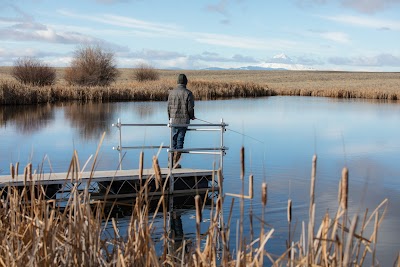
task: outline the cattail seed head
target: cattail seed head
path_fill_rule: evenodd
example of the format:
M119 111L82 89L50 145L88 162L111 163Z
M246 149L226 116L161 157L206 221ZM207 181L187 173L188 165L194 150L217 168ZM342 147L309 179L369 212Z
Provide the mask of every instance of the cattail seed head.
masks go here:
M243 146L241 149L241 179L244 179L245 171L245 150Z
M199 195L196 195L195 198L196 215L196 223L199 225L202 220L201 202L201 199Z
M160 184L161 184L161 172L160 167L158 162L158 158L155 156L153 156L153 168L155 172L156 182L156 189L158 189Z
M32 180L33 176L32 178L32 163L29 163L28 166L28 175L30 180Z
M144 159L144 152L142 151L140 152L139 167L139 179L141 180L143 175L143 171Z
M290 199L288 200L287 213L287 217L288 223L290 223L292 219L292 200Z
M221 196L218 196L216 204L216 211L217 213L221 211L222 211L223 201Z
M18 177L19 169L19 162L17 162L15 166L15 176Z
M10 173L13 180L15 177L15 173L14 166L11 162L10 167Z
M249 178L249 198L252 199L253 199L254 194L253 183L253 175L250 175Z
M341 206L343 209L347 209L348 205L348 170L345 166L342 171L341 189Z
M262 183L262 203L264 207L267 205L267 185L266 183Z

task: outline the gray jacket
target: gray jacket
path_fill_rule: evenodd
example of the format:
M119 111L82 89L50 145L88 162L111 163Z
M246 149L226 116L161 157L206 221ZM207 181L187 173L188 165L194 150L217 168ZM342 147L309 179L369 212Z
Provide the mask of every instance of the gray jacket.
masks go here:
M172 124L189 124L191 119L195 119L194 112L194 98L192 92L186 88L186 85L182 84L178 84L178 86L174 89L169 92L168 101L168 116L171 121L172 118Z

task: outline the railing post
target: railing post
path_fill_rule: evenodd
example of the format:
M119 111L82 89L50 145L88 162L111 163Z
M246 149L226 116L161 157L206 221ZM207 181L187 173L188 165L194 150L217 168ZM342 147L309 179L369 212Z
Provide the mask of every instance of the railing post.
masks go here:
M122 170L122 130L121 121L119 117L117 121L117 125L119 132L119 145L118 149L119 153L119 162L120 170Z
M220 161L220 165L221 173L223 173L223 158L225 153L224 140L225 124L223 120L223 118L221 118L221 142L220 146L221 144Z
M172 121L171 118L168 125L170 129L170 147L168 155L169 159L168 157L169 177L170 181L169 182L169 193L172 194L174 190L174 177L172 173L173 165L174 164L173 159L174 152L172 151L173 147L173 132Z

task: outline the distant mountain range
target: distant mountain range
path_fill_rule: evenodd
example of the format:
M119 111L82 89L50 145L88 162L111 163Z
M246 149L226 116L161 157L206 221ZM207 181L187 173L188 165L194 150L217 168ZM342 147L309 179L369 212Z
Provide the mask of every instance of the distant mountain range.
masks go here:
M255 65L241 67L235 68L228 68L212 67L206 68L203 70L316 70L312 68L301 64L298 64L294 63L292 59L286 55L282 53L277 55L270 59L262 63Z
M245 66L247 67L230 68L226 68L212 67L201 69L204 70L289 70L286 68L276 68L270 67L252 66Z

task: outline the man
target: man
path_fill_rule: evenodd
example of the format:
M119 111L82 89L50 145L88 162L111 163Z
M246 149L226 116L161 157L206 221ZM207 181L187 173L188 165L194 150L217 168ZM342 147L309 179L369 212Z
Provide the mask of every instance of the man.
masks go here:
M168 116L171 124L189 124L191 120L195 120L194 111L194 98L192 92L186 88L188 80L185 74L179 74L177 83L177 87L169 92L168 101ZM172 149L182 149L184 144L184 140L187 128L187 126L182 127L172 127L173 138ZM171 164L177 168L182 167L178 164L177 164L181 156L181 152L174 152L173 157Z

